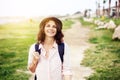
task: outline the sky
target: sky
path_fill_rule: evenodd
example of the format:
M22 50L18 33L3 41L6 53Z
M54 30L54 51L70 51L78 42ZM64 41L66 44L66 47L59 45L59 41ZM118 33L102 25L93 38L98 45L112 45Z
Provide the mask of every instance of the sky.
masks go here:
M73 14L78 11L84 12L83 11L86 9L92 9L90 10L95 11L96 7L96 1L97 1L97 3L100 1L100 4L102 0L4 0L0 0L0 16L25 16L29 17L34 16L39 16L54 15L60 15Z

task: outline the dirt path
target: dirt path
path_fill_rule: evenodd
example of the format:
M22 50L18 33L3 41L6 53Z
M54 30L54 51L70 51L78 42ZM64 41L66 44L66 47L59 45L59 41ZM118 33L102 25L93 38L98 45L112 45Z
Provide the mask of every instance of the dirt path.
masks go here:
M75 20L74 19L75 24L73 24L71 29L68 29L68 30L64 32L65 37L65 41L67 42L70 47L71 53L71 61L73 72L73 79L71 80L85 80L84 76L85 77L86 77L90 75L90 73L91 75L93 71L88 67L85 67L81 65L80 64L84 57L84 51L91 46L89 45L91 44L87 43L89 31L90 31L89 29L85 28L82 27L79 21Z

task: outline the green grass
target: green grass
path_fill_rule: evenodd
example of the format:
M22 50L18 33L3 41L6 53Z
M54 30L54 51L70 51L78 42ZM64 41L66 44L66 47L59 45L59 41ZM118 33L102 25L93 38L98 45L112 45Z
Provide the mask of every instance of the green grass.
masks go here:
M63 21L64 26L63 27L64 30L71 28L71 26L73 23L73 21L66 19L68 20Z
M95 70L95 73L86 79L89 80L120 80L120 42L118 39L117 41L113 40L112 41L112 37L113 31L105 29L101 30L96 30L93 28L91 28L90 36L89 41L92 45L93 43L93 46L89 48L89 49L85 51L85 57L83 61L82 60L82 65L88 66Z
M21 22L19 23L12 23L0 25L0 80L28 80L28 79L30 75L25 73L25 71L28 71L27 68L28 52L30 45L34 43L35 41L36 43L36 34L37 36L39 22L29 23L31 22ZM66 29L70 28L71 22L71 21L67 20L69 21L63 21L64 24L62 25L66 25L62 28L65 29ZM21 72L17 71L20 70Z
M113 19L113 20L117 26L120 25L120 18L116 19Z

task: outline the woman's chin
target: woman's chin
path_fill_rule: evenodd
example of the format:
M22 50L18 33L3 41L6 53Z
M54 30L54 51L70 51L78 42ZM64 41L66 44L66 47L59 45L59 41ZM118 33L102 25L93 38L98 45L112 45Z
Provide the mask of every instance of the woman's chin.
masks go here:
M50 37L54 37L56 35L54 34L49 34L46 36Z
M52 38L54 38L54 35L47 35L47 37Z

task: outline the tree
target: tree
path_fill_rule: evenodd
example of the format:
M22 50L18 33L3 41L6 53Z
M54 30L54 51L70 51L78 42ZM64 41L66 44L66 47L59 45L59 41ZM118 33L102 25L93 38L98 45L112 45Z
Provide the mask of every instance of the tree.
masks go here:
M104 9L104 5L106 2L106 0L103 0L103 17L105 12Z
M111 6L111 0L109 0L109 11L108 9L109 16L110 18Z

